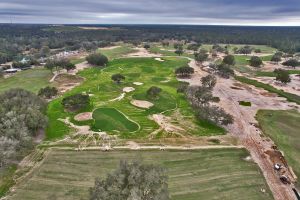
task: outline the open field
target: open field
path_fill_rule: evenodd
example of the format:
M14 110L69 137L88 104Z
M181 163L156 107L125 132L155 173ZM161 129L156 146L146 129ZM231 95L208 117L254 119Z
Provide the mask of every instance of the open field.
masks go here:
M111 171L117 167L120 159L128 159L130 160L140 158L147 163L154 163L162 165L168 170L169 180L169 189L172 200L222 199L235 200L249 199L254 200L264 200L273 199L259 169L255 163L244 160L249 154L243 149L211 149L209 150L198 150L178 151L180 150L160 151L155 150L149 151L115 151L111 152L87 151L80 152L59 150L52 150L43 163L31 176L17 187L16 194L11 199L33 200L42 198L46 200L49 199L66 200L87 199L89 187L93 186L95 177L104 177L106 173ZM261 189L266 189L265 193L261 192Z
M264 133L265 134L271 137L272 140L278 145L279 149L283 151L286 158L288 162L292 167L298 177L300 177L300 131L299 133L300 127L300 113L296 111L283 111L279 110L275 111L269 110L260 110L257 114L257 119ZM298 182L298 189L300 186Z
M42 69L38 68L36 69L31 69L24 71L18 72L14 75L13 76L6 79L0 79L0 93L7 90L14 88L21 88L36 93L40 90L38 89L45 87L49 85L49 80L51 79L52 75L50 71L46 69Z
M119 136L125 138L139 138L148 136L151 133L159 129L158 123L148 118L150 115L164 112L164 115L171 117L173 123L185 130L184 133L190 135L204 136L221 135L225 132L223 129L209 123L203 121L199 122L194 115L192 109L183 94L177 93L177 88L178 82L174 74L176 68L186 64L189 60L182 58L164 58L164 62L157 61L153 58L125 58L112 60L105 69L95 68L91 68L78 72L85 80L81 85L64 94L65 97L73 94L85 92L91 95L92 105L88 108L79 112L91 112L95 109L100 108L113 108L117 109L130 119L139 124L140 129L134 133L126 131L122 132ZM50 102L48 109L49 125L47 131L47 139L53 139L61 137L71 130L63 123L57 119L73 118L77 113L71 113L65 112L61 104L62 97ZM136 107L130 103L132 99L144 100L146 92L151 86L157 86L163 89L158 100L146 99L155 105L149 109L144 109ZM117 73L121 73L127 78L123 83L119 84L114 83L111 79L111 75ZM93 122L89 120L90 121L77 123L79 125L88 125L93 126ZM136 89L128 93L124 93L123 88L130 87ZM135 85L134 82L140 82L144 85ZM158 135L162 135L163 131L160 131Z

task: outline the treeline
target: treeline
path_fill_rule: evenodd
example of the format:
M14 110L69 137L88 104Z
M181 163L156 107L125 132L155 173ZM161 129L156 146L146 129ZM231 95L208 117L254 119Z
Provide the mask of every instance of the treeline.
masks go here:
M179 40L189 42L194 41L201 44L206 43L213 44L217 43L230 44L247 44L268 45L285 52L300 52L300 27L246 27L224 26L194 26L172 25L125 25L111 26L105 25L109 29L93 30L82 29L75 25L62 26L42 25L22 25L0 24L0 64L17 59L25 52L36 57L43 57L50 53L64 50L73 51L81 49L90 50L109 45L112 42L122 41L137 44L141 42L158 42L167 39Z

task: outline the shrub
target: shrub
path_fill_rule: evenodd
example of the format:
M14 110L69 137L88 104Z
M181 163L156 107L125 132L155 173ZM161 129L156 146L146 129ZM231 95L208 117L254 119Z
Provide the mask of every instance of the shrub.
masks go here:
M239 101L239 105L246 106L250 107L252 105L251 102L241 101Z
M69 111L74 112L81 110L89 106L90 104L90 100L89 95L77 94L71 96L63 98L62 103L63 107Z
M190 77L190 75L194 73L194 69L192 67L186 66L182 66L184 67L180 67L175 70L175 74L179 77L186 78Z
M235 57L232 55L228 55L224 57L223 62L224 64L231 65L235 65Z
M294 59L290 59L282 63L284 66L287 66L295 68L298 66L300 66L300 62L298 60Z
M263 63L261 58L257 56L252 56L249 62L250 62L250 66L256 67L260 67Z
M106 66L108 62L108 58L104 55L100 53L93 53L86 57L86 61L87 60L89 64L104 67L102 66Z
M150 87L147 91L147 96L150 98L158 98L158 97L162 90L161 88L154 86Z
M276 75L276 80L286 84L287 83L291 82L291 79L288 71L287 70L279 69L275 69L274 72Z
M43 97L49 99L57 95L58 94L58 90L54 87L46 86L48 87L42 88L40 89L38 93L38 96Z
M117 83L118 84L120 84L122 80L125 80L125 77L123 75L119 74L115 74L111 76L111 79Z

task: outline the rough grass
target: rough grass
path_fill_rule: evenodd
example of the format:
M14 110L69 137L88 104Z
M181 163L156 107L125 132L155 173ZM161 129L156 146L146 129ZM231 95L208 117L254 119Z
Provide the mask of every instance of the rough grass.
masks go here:
M264 133L272 138L273 141L278 145L279 149L283 151L286 158L288 162L292 167L298 177L300 177L300 122L300 113L296 111L284 111L260 110L257 114L257 119ZM300 188L300 184L298 182L298 188Z
M139 128L138 124L134 122L129 120L124 114L113 108L98 108L100 109L96 109L93 113L93 117L95 121L93 128L98 130L105 131L125 131L133 132L138 130Z
M0 78L0 93L13 88L20 88L36 93L40 90L39 89L47 86L50 84L49 81L51 79L52 75L50 71L46 69L38 68L34 69L31 69L19 72L18 72L14 75L13 76L6 79L2 78Z
M182 58L164 58L165 62L159 62L152 58L125 58L112 60L105 69L96 68L92 68L84 70L78 73L86 80L80 85L63 95L68 96L73 94L85 92L92 94L91 99L92 105L87 112L102 107L116 108L131 119L139 124L141 128L134 133L123 131L118 135L122 138L143 138L159 128L154 121L149 119L149 114L161 112L176 108L181 114L183 119L187 120L190 123L185 127L186 133L195 134L201 136L220 135L225 133L224 129L205 122L198 122L194 115L191 107L183 95L177 93L177 88L178 82L174 74L174 70L179 67L186 64L189 60ZM66 113L61 105L61 98L50 102L48 109L49 125L47 132L47 139L53 139L61 137L69 132L69 128L57 119L63 119L67 117L73 118L74 113ZM148 110L137 108L129 103L135 97L139 99L143 99L146 92L151 86L157 86L162 88L162 97L154 102L154 107ZM137 90L126 94L125 98L119 101L109 101L121 95L123 87L133 87ZM120 73L126 77L125 81L120 84L114 83L111 79L111 74ZM160 82L154 79L154 78L161 77L170 81L166 83ZM145 84L141 86L133 85L133 82L141 82ZM171 115L175 111L171 111L164 114Z
M148 151L116 151L110 152L88 151L77 152L73 151L53 150L47 157L44 162L30 178L17 187L15 195L9 199L16 200L18 199L27 200L43 199L72 200L88 199L88 189L94 185L94 181L96 177L105 177L107 173L112 171L117 168L120 159L127 159L131 160L140 158L146 163L159 164L167 168L169 179L169 189L172 200L194 200L205 199L244 200L248 199L255 200L268 200L273 199L272 195L265 181L261 172L255 163L243 160L249 154L243 149L209 149L211 150L178 151L160 151L156 150ZM261 188L266 189L266 193L261 192Z
M8 192L9 188L15 184L15 182L13 178L13 176L17 168L17 166L16 165L12 165L7 168L0 168L0 198L6 194Z
M250 107L251 106L251 102L241 101L239 101L239 105L246 106Z
M282 91L284 90L279 90L270 85L264 83L251 79L249 79L245 77L239 76L235 76L235 79L241 82L248 84L253 85L257 87L262 88L272 93L276 93L279 96L286 98L288 101L293 102L294 102L300 105L300 96L293 94Z
M112 49L98 49L99 52L107 56L109 60L113 60L113 59L121 57L127 54L136 52L136 50L135 50L129 45L120 45L122 46Z

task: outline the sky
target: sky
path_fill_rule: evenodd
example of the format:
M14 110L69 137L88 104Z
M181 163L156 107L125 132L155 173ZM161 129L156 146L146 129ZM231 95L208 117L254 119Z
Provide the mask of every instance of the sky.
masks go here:
M35 23L58 24L189 24L212 25L256 25L263 26L267 25L272 26L300 26L300 0L0 0L0 23Z

